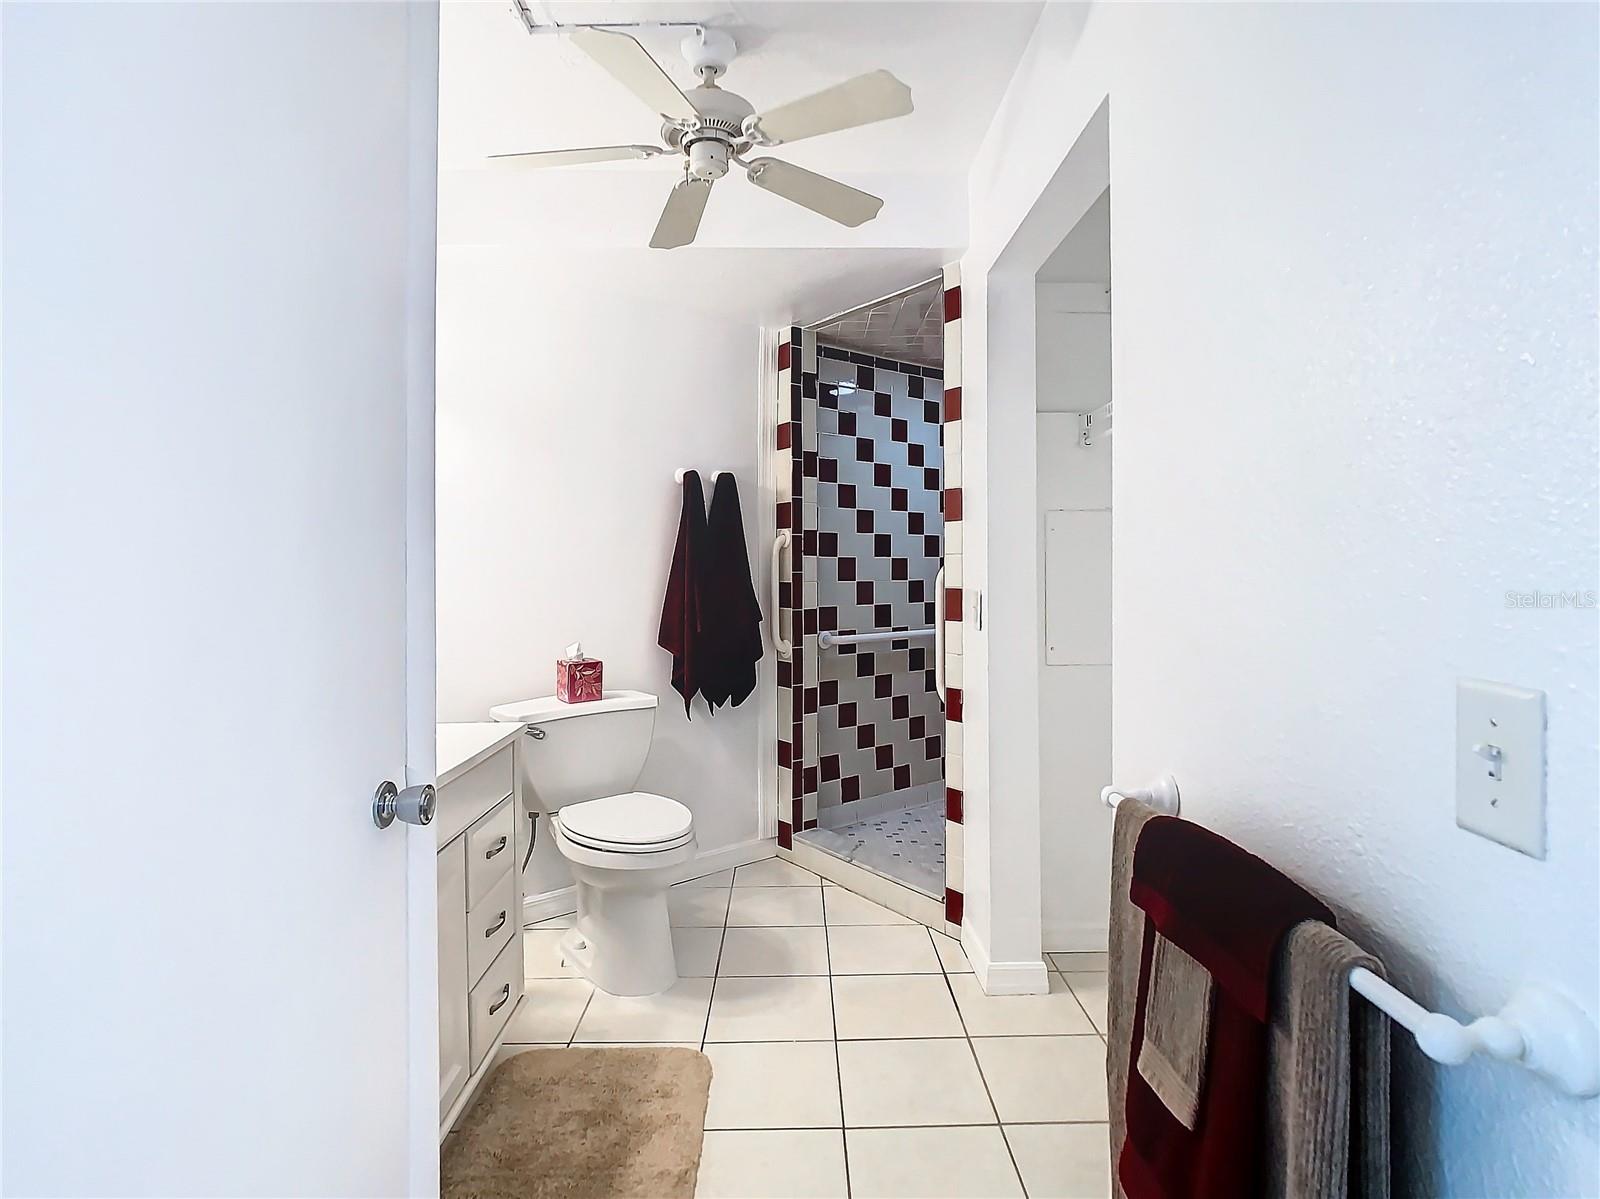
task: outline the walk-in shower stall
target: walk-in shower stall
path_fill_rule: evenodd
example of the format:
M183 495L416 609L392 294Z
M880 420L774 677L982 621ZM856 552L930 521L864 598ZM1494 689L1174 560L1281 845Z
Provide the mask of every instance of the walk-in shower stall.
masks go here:
M789 611L794 648L778 679L801 716L780 709L780 765L787 765L799 803L787 833L795 844L824 852L943 903L946 897L947 737L940 623L945 542L944 286L940 277L807 328L789 331L790 420L779 428L780 469L789 470L789 507L780 498L779 527L791 529L788 583L779 603Z

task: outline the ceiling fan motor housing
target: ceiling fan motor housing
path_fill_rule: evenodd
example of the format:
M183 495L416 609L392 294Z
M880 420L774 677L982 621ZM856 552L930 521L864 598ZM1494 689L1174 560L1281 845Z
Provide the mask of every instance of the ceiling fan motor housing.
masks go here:
M749 148L750 142L742 132L744 121L755 112L753 106L741 96L707 83L686 93L700 116L698 127L687 131L669 125L662 131L668 145L683 151L687 157L687 170L690 177L711 182L727 174L730 154L740 153Z

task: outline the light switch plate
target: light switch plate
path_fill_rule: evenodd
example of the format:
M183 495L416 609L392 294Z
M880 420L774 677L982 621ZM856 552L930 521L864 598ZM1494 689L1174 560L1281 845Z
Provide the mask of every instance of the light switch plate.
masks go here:
M1545 800L1545 693L1486 680L1460 679L1457 688L1456 773L1457 826L1539 859L1546 857Z

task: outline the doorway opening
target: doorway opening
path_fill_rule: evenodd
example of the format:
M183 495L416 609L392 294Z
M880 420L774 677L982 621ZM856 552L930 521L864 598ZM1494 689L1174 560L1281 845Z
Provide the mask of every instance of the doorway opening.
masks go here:
M1105 902L1109 884L1109 817L1097 799L1111 779L1111 722L1112 412L1110 189L1108 185L1063 237L1035 275L1037 546L1039 627L1038 688L1042 936L1047 950L1093 952L1105 948Z
M802 333L800 482L803 525L798 546L802 636L794 648L802 679L803 731L796 741L804 793L794 841L940 901L945 893L945 719L940 677L939 586L943 560L944 287L941 275L808 327Z

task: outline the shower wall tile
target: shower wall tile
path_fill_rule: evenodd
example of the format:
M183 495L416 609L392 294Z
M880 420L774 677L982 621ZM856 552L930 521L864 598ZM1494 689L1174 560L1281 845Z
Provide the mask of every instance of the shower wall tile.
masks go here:
M819 458L819 536L816 543L821 627L841 633L930 627L933 620L933 583L942 550L942 382L928 369L825 347L820 349L818 407L823 433ZM942 780L943 713L933 686L932 640L919 638L860 647L842 646L823 651L819 666L826 688L821 697L819 736L824 807L850 804Z
M962 296L959 263L944 267L943 384L944 416L943 434L945 595L946 751L947 812L945 917L950 934L959 938L964 911L964 748L961 704L964 684L963 630L967 611L963 559L963 421L961 320Z
M964 831L963 824L947 820L945 825L946 869L946 887L957 892L964 892L963 861L963 839Z

